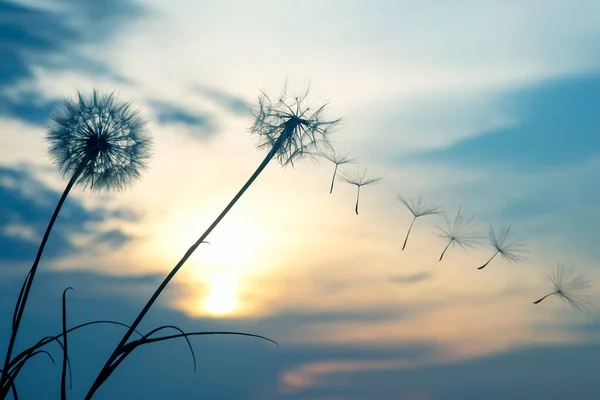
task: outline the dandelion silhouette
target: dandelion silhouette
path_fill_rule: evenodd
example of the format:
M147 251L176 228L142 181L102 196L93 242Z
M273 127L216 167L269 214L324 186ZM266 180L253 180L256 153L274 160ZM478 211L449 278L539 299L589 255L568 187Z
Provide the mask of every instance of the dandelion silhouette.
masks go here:
M335 166L330 187L330 194L332 193L338 168L340 165L349 164L353 164L357 162L357 159L353 157L350 157L351 151L347 153L343 154L334 150L326 152L321 154L324 158L336 165Z
M474 227L473 221L475 214L466 220L461 213L461 209L460 207L452 223L445 215L443 215L445 226L438 226L439 236L449 241L440 256L439 261L442 261L443 257L450 246L454 247L456 244L462 248L472 247L476 244L478 240L477 236L473 235L472 231Z
M413 226L415 222L418 218L430 215L440 215L441 213L439 210L440 206L434 205L424 205L422 202L422 198L420 195L417 201L413 201L409 199L404 198L402 195L398 194L398 200L413 214L413 219L409 227L403 244L402 251L405 249L410 234Z
M587 289L591 287L590 282L581 275L573 275L574 270L562 263L558 263L557 268L549 278L552 284L553 291L539 299L533 302L533 304L538 304L547 298L555 295L558 296L572 307L576 309L583 309L589 304L585 295L577 292Z
M357 186L357 195L355 207L355 212L357 216L359 213L359 206L360 190L362 186L373 184L380 181L384 177L380 176L376 176L368 177L366 176L367 170L365 169L362 174L361 174L357 168L356 172L351 172L344 170L341 171L341 179L345 182L349 184Z
M338 123L339 119L326 120L324 115L327 107L326 103L314 108L306 106L305 102L309 92L308 88L303 95L289 98L285 90L274 102L266 92L261 92L258 101L258 109L252 113L255 121L249 131L259 138L258 149L268 149L267 155L244 185L196 242L192 245L159 286L147 302L104 365L94 381L85 398L89 400L120 364L137 346L127 342L135 330L167 285L197 248L220 222L260 174L272 159L277 159L282 166L293 165L296 160L307 156L322 153L326 147L330 147L328 136L330 132ZM166 340L179 336L174 336L163 339ZM256 337L256 335L243 334Z
M49 153L62 174L70 178L60 198L44 234L33 264L26 277L19 294L13 315L11 336L7 350L0 385L5 388L8 377L10 359L22 317L39 263L50 233L57 217L68 195L75 184L101 190L120 190L139 178L149 158L152 141L145 128L145 123L139 112L128 103L118 101L114 93L102 94L94 90L89 97L78 91L76 99L65 99L54 112L46 137L50 144Z
M50 146L50 154L62 173L86 187L101 190L117 190L122 189L132 182L140 178L141 172L146 169L146 164L150 156L151 141L145 129L145 123L138 110L132 108L130 103L119 102L114 93L104 94L93 91L89 98L80 92L75 100L66 99L54 112L47 136Z
M495 251L494 253L488 261L476 269L480 270L486 267L498 254L503 258L511 262L521 262L524 258L524 254L528 251L524 248L524 244L520 241L512 237L511 232L511 227L502 227L498 235L490 223L489 228L489 240Z

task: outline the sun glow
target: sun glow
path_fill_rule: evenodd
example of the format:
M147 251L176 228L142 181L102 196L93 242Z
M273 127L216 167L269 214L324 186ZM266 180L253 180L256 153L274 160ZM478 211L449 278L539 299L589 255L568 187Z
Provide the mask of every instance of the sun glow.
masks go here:
M214 315L224 315L233 312L238 304L237 295L238 288L235 278L231 275L214 275L209 281L209 285L210 287L208 297L203 301L202 305L205 310Z
M278 239L262 228L255 214L239 213L226 217L205 240L209 243L200 245L188 261L179 276L185 280L186 290L173 302L173 306L193 316L218 316L237 317L253 313L256 308L255 304L248 304L248 299L243 294L246 288L244 283L247 278L272 267L273 252L269 250ZM148 250L155 258L155 262L165 260L173 261L180 258L210 224L215 216L207 212L197 211L184 212L184 207L167 217L163 227L155 237L154 245L149 245Z
M206 240L207 244L201 244L189 260L198 265L202 265L202 271L198 271L198 278L204 280L208 271L222 270L224 268L228 270L249 271L262 266L260 255L262 248L266 244L266 240L258 225L237 215L233 218L225 218L209 235ZM157 247L153 249L153 253L160 252L160 257L172 259L179 257L199 238L203 231L211 222L213 215L208 216L204 213L198 212L179 212L168 218L167 226L157 238Z

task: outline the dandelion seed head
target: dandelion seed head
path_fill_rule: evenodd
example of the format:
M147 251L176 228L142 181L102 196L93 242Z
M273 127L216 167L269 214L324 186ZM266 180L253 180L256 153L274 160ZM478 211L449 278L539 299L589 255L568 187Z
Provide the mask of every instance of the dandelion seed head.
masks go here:
M475 225L473 222L475 215L474 215L469 218L465 218L462 214L461 208L460 207L455 217L451 222L446 215L443 215L444 225L437 227L439 236L447 240L452 242L452 246L457 245L463 248L472 247L479 241L479 237L474 234Z
M491 224L489 226L489 239L491 244L502 257L510 262L519 262L524 260L524 255L527 251L524 243L512 235L511 226L502 227L499 232L495 231Z
M286 89L279 95L275 101L266 93L262 91L259 97L257 110L252 112L255 118L254 123L250 129L250 133L258 135L260 140L258 148L271 150L279 142L278 149L276 156L281 165L293 164L296 159L304 157L308 155L313 156L331 148L328 136L334 127L339 123L340 119L326 119L327 103L316 107L309 107L306 102L309 92L309 88L300 96L288 96ZM283 143L277 141L283 139Z
M142 170L146 169L151 153L152 141L145 128L146 123L141 117L139 111L132 108L130 103L119 102L114 93L101 94L95 90L88 96L78 91L76 99L66 99L54 110L46 136L50 144L49 153L63 175L71 175L81 169L77 184L99 190L120 190L132 182L140 178Z
M416 201L404 197L400 194L398 194L397 198L413 215L414 218L430 215L439 215L443 214L439 210L441 206L435 205L427 205L423 204L421 195Z
M549 278L555 292L560 298L572 307L576 309L582 309L589 305L589 301L585 293L579 293L580 291L585 290L591 287L590 282L581 275L574 275L574 269L562 263L558 263L557 267L553 274Z

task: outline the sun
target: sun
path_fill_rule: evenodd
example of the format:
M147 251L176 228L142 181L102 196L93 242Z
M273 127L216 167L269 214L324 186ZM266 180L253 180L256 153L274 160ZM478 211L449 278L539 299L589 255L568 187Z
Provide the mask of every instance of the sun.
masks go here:
M224 315L233 312L238 304L237 297L237 286L235 278L231 275L222 274L220 275L215 275L209 279L209 294L202 304L203 308L211 314L216 315Z

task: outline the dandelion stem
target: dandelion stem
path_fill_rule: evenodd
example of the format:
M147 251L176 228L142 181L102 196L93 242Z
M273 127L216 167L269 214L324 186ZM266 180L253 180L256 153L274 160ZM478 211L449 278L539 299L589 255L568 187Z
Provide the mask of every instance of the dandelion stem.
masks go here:
M159 286L143 308L121 340L97 376L86 396L84 400L90 400L98 389L107 379L125 357L117 358L122 355L121 350L159 296L179 270L193 253L225 216L251 185L273 158L280 150L281 146L288 140L293 133L293 125L286 124L281 134L273 144L272 148L252 175L240 190L209 227L200 237L188 250Z
M447 245L444 249L440 256L439 261L441 262L444 256L444 255L451 244L453 243L454 239L453 237L448 243Z
M334 185L335 179L338 167L338 164L335 164L335 167L331 183L330 189L330 193L331 195L334 187Z
M534 304L538 304L548 297L555 295L559 293L560 292L557 291L550 293L537 300L532 303Z
M494 253L494 254L486 263L476 269L480 270L486 267L495 257L500 252L499 250Z
M69 193L88 163L84 160L73 174L62 194L59 200L45 232L40 245L35 259L23 283L13 315L13 322L11 335L5 358L2 376L0 383L0 387L4 387L8 378L9 366L13 349L20 324L36 272L43 252L52 229L60 211Z
M404 250L407 244L408 238L410 234L412 228L416 220L416 217L414 217L410 225L408 230L403 244L402 251Z
M358 185L357 186L357 197L355 207L355 211L356 215L359 215L359 206L360 188L362 186Z

